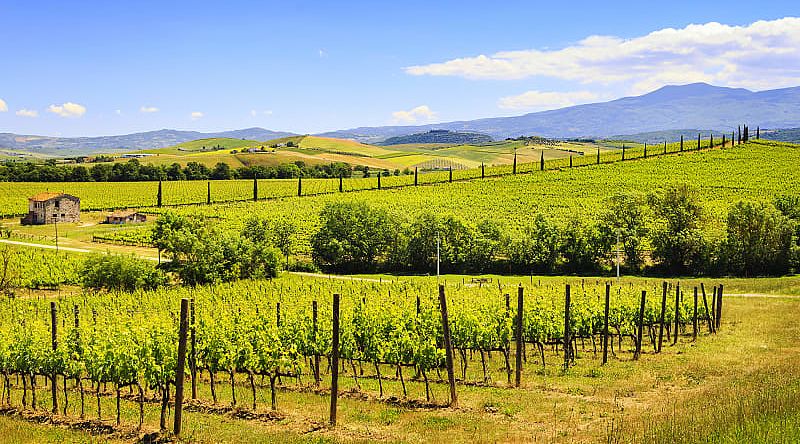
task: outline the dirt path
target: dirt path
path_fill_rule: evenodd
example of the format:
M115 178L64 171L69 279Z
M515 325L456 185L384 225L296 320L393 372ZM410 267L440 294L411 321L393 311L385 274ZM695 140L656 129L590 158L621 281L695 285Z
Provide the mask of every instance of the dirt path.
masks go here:
M45 249L63 251L81 253L87 254L88 253L98 253L108 254L108 250L94 250L62 246L56 247L55 245L41 244L26 242L0 239L0 243L12 245L22 246ZM159 262L159 259L151 257L138 255L142 259Z

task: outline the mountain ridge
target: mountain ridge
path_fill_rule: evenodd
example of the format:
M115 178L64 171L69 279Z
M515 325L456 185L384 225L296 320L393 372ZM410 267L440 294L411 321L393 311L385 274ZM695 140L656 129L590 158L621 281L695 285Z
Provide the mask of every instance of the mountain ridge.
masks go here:
M557 139L578 138L606 138L619 136L675 131L694 131L686 128L705 128L710 131L728 134L741 123L748 123L752 129L756 127L776 129L800 127L800 86L754 92L746 89L714 86L703 82L683 85L667 85L645 94L621 98L606 102L586 104L507 117L494 117L420 125L361 127L318 133L317 136L355 140L360 142L376 144L393 137L404 136L436 130L485 134L496 140L531 135ZM264 141L298 134L254 127L244 129L209 133L166 129L116 136L66 138L0 133L0 148L57 156L71 156L102 153L112 153L166 147L193 140L208 138L234 138Z

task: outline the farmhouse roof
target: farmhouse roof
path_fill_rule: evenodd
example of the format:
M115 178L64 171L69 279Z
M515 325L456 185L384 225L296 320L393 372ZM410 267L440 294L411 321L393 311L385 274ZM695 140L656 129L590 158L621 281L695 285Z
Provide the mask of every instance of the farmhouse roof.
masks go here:
M134 210L117 210L108 215L110 216L108 217L117 218L124 218L138 213L138 211Z
M68 194L63 193L45 192L41 192L29 198L30 201L39 202L44 202L59 197L64 197L69 198L73 200L80 200L76 197Z

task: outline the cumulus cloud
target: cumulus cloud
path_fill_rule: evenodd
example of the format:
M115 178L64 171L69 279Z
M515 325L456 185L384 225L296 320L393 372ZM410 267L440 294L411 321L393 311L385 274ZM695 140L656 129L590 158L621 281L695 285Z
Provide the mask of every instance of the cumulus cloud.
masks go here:
M190 115L192 120L197 120L203 117L204 115L204 113L203 112L195 111L196 112L191 112L191 114Z
M428 121L432 120L436 117L436 113L431 110L427 105L421 105L407 111L397 111L392 113L393 122L396 123L408 124L420 121Z
M600 98L597 94L587 91L563 92L544 92L532 90L519 95L501 98L498 102L498 106L503 109L520 110L541 110L561 108L596 101Z
M47 111L55 114L61 117L72 118L80 117L86 113L86 108L82 105L70 102L67 102L61 105L50 105L47 109Z
M0 99L0 112L7 112L8 110L7 103L2 99Z
M17 116L33 118L38 117L38 112L35 110L21 109L15 112Z
M703 81L721 85L759 89L795 86L800 75L800 17L787 17L782 19L755 22L745 26L732 26L718 23L692 24L680 29L665 28L643 36L627 39L611 36L593 35L563 49L503 51L490 55L459 58L439 63L406 67L405 71L412 75L455 76L473 79L520 79L536 77L546 77L576 81L580 83L606 85L623 82L631 87L631 92L642 92L667 83L686 83Z
M159 111L159 108L151 106L144 106L140 107L140 112L143 113L154 113Z

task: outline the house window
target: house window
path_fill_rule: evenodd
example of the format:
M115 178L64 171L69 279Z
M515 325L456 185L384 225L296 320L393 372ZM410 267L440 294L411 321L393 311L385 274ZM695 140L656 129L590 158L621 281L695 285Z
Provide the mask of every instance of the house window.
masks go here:
M63 219L65 218L65 214L63 212L61 215L62 220Z
M55 208L60 208L60 200L55 200L54 203L55 204Z

